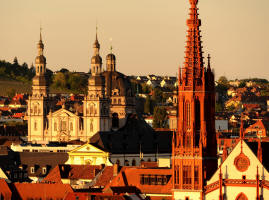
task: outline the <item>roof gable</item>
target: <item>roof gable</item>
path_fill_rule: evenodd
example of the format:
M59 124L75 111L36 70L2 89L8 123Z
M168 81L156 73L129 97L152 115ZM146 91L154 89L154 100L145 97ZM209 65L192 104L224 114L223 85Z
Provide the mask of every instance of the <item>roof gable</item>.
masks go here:
M83 145L74 149L68 153L80 153L84 152L85 154L85 152L90 153L106 153L106 152L88 143L87 143Z
M259 170L259 174L267 180L269 179L269 175L268 172L263 165L258 159L247 144L242 140L242 152L241 149L241 142L239 141L235 147L218 169L208 182L207 186L208 185L214 182L219 180L220 169L220 167L224 178L229 179L242 179L242 176L246 176L246 179L256 179L257 169L257 165ZM249 166L245 168L247 169L240 172L236 166L236 160L241 153L249 159Z
M63 117L66 116L75 117L79 117L73 113L69 111L64 108L62 108L52 113L52 116L55 117L61 117L59 116Z

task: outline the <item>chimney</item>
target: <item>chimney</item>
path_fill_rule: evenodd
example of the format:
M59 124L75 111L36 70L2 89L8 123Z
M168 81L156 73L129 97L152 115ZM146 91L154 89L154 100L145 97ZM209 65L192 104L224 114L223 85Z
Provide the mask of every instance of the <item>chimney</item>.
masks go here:
M118 175L118 168L119 168L118 164L114 164L113 167L113 175L114 177Z

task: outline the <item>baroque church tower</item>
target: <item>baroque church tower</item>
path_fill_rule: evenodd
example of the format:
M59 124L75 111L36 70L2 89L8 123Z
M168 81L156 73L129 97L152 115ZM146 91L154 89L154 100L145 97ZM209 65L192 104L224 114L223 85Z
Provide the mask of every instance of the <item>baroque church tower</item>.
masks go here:
M32 88L32 94L29 98L28 103L28 112L27 110L28 118L28 140L31 141L44 140L45 135L44 129L46 128L47 124L46 116L48 111L47 109L48 107L48 87L46 79L46 59L44 55L43 56L44 46L42 40L41 29L40 32L40 39L37 45L38 53L38 54L35 60L35 71L36 75L33 79Z
M102 75L102 59L100 55L99 56L100 45L98 41L97 34L96 35L96 39L93 45L94 54L91 60L91 75L88 81L88 94L85 98L83 102L84 126L84 131L88 138L94 134L99 131L109 131L110 127L109 110L109 100L105 94L105 79Z
M200 32L199 28L201 24L201 21L198 17L198 10L197 6L198 0L189 0L190 4L190 9L189 18L187 22L188 29L187 34L187 42L186 46L184 67L179 69L178 86L178 128L173 138L172 162L173 172L173 195L174 199L202 199L203 191L203 187L205 183L213 174L217 168L215 121L214 117L215 109L215 100L214 75L210 67L210 58L208 55L208 66L204 67Z

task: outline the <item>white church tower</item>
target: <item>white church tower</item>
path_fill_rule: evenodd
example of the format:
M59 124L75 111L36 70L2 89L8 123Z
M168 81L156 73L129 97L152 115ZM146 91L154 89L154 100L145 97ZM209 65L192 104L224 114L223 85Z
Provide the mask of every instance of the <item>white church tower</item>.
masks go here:
M88 81L88 93L83 102L84 129L85 134L87 138L89 138L99 131L109 131L110 127L109 108L109 99L105 95L105 78L101 75L102 71L102 59L99 54L100 46L97 37L96 33L96 39L93 45L94 54L91 60L91 75Z
M32 94L29 98L28 103L28 108L27 112L28 118L28 141L34 142L43 141L44 141L45 135L45 131L44 131L47 125L46 114L47 116L48 108L48 87L46 79L46 59L43 54L44 46L42 40L41 29L40 31L40 39L37 45L38 53L38 54L35 60L35 71L36 75L33 79L32 88Z

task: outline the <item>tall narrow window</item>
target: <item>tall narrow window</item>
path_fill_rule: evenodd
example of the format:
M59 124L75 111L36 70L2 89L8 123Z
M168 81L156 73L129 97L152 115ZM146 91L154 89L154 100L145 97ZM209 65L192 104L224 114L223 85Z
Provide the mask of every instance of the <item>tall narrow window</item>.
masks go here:
M37 131L37 122L35 120L34 125L34 130Z
M197 100L195 102L195 127L198 132L200 129L200 102L201 101Z
M73 131L73 124L74 123L70 122L70 131Z
M191 166L185 165L183 165L183 185L184 189L188 189L191 185L192 180L191 177Z
M66 131L66 127L67 129L66 125L66 121L62 121L61 124L61 129L62 131Z
M191 110L189 101L188 100L185 104L184 113L185 117L184 115L184 120L186 124L186 128L189 129L190 129L191 123Z
M93 132L93 122L91 120L90 125L90 132Z
M37 106L34 106L34 112L36 115L37 111Z
M113 113L112 116L112 128L119 128L119 121L118 114L117 113Z
M54 131L57 131L57 122L54 122Z
M199 166L195 166L194 169L194 183L195 185L199 185Z

